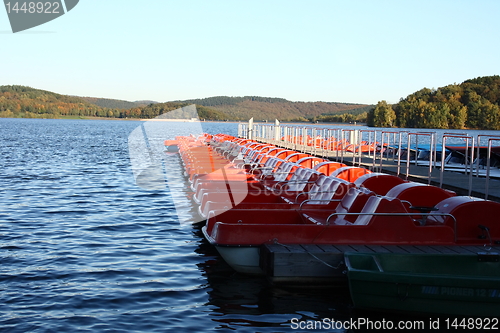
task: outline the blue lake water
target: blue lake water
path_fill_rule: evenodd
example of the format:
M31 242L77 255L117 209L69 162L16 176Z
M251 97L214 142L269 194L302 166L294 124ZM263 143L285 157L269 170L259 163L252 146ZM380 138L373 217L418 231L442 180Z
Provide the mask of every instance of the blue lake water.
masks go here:
M169 191L145 190L136 186L131 170L127 140L131 132L142 123L134 121L49 120L30 119L0 119L0 330L8 332L74 332L78 331L101 332L195 332L221 330L244 332L266 331L270 332L289 331L292 318L320 318L349 314L345 292L330 294L316 291L284 290L273 287L264 279L236 275L218 256L212 247L204 241L198 225L179 225ZM236 124L207 124L202 129L215 133L222 132L236 134ZM179 179L183 179L181 170L179 164Z
M208 331L269 332L292 332L292 320L346 320L367 314L353 310L346 285L327 290L314 288L296 289L273 286L265 278L254 278L235 274L203 238L198 225L178 223L178 214L190 214L191 206L175 207L171 195L180 195L176 191L143 189L135 184L129 157L128 137L142 122L131 121L0 119L0 331L11 332L196 332ZM203 131L236 135L237 125L230 123L203 123ZM184 184L180 163L177 170L179 183ZM177 156L172 155L171 165L176 165ZM343 328L329 331L344 332Z

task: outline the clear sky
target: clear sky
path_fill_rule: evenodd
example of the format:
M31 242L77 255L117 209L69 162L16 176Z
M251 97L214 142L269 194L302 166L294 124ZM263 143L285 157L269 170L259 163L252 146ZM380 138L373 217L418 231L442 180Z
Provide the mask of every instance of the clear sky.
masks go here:
M294 101L323 101L373 104L381 100L393 103L424 87L435 88L476 77L500 74L500 0L365 0L251 0L151 0L147 1L115 0L80 0L79 4L64 16L24 32L12 34L6 11L0 9L0 85L20 84L64 94L121 99L165 101L226 95L231 96L253 95L284 98Z

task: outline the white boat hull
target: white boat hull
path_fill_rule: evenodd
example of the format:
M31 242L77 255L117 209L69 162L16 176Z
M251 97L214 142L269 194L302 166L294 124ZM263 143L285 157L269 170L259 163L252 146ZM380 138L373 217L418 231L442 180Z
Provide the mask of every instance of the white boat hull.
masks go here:
M260 248L255 246L220 246L214 243L213 239L206 233L206 225L202 229L205 238L214 246L225 261L230 266L237 272L250 275L264 275L263 271L260 267Z
M260 267L260 251L259 247L235 247L219 246L215 246L219 253L228 264L236 271L243 274L252 275L264 275L264 273Z

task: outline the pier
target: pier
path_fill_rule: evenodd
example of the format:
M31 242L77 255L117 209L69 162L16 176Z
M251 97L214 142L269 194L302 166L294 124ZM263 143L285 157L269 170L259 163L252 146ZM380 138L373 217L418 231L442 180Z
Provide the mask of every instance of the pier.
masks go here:
M251 121L247 124L239 124L238 136L248 138L281 147L298 151L333 161L341 162L347 165L364 167L373 172L378 172L396 175L406 180L418 182L436 186L453 191L458 195L475 197L500 202L500 180L489 176L488 167L490 162L491 148L492 143L500 143L500 136L480 135L476 138L463 134L457 135L450 133L446 133L439 137L433 132L410 132L406 130L364 130L321 128L286 125L280 125L278 121L273 124L255 124ZM464 142L469 146L473 156L465 156L470 161L464 165L465 172L442 170L440 166L441 160L437 157L441 151L437 148L442 144L454 140ZM422 161L410 161L398 159L397 152L404 150L405 145L415 144L417 150L419 139L421 148L424 142L430 142L431 156L427 166L422 166ZM346 142L358 147L363 141L371 143L381 151L376 151L364 153L360 151L348 151L345 144L341 147L325 146L317 143L326 141L331 138L335 138L336 142ZM474 154L478 149L479 143L487 141L489 148L486 165L480 166L474 158ZM491 173L499 168L489 167ZM390 147L391 151L379 149Z

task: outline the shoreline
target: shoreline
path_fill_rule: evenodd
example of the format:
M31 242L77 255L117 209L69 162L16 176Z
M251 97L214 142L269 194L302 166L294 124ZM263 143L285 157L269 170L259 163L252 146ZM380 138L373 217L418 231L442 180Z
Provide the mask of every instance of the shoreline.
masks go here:
M30 119L63 120L101 120L124 121L139 121L143 122L150 121L161 121L184 122L195 122L188 119L162 119L124 118L96 117L70 117L48 118L38 118L16 117L0 117L0 119ZM280 125L302 125L306 126L317 125L321 125L326 126L330 125L337 126L358 126L360 127L367 126L366 123L355 123L357 124L349 123L327 122L310 123L302 122L292 122L280 121ZM232 121L216 120L204 120L199 122L232 123L248 123L248 121L238 121L230 120ZM463 130L468 131L468 130L479 131L493 131L495 130L478 129L467 128L463 129L444 129L444 130ZM442 130L443 129L427 128L410 128L416 130L422 129L437 130ZM254 122L254 124L267 124L272 125L272 122ZM384 127L369 127L375 129L381 129ZM393 127L390 129L404 129L397 127Z
M0 117L0 119L43 119L66 120L105 120L128 121L160 121L183 122L195 122L199 120L183 119L158 119L154 118L150 119L138 118L125 118L103 117L92 117L88 116L82 117L74 116L69 116L67 117L50 118L16 117ZM316 123L302 122L294 122L280 121L280 124L307 125L336 125L359 126L367 126L363 123L353 124L345 123L323 122ZM207 122L230 123L248 123L248 121L243 120L239 121L235 120L201 120L198 122ZM260 124L268 124L272 125L272 122L253 122Z

